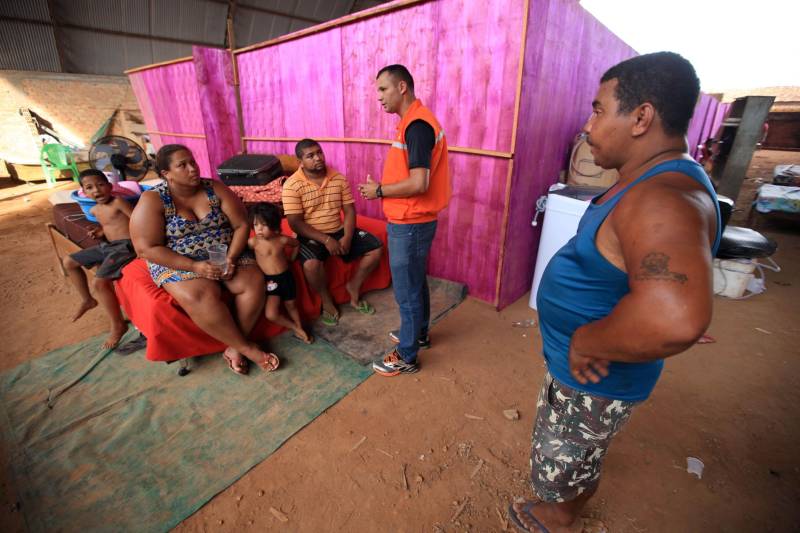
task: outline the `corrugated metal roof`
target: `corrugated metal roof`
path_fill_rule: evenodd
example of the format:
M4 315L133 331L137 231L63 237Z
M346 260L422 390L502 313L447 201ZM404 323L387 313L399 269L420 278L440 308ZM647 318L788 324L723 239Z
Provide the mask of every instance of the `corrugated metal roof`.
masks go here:
M47 0L37 0L17 1L5 0L0 3L0 20L7 17L26 18L44 21L48 21L49 19Z
M58 54L52 29L46 26L12 21L0 19L0 69L17 70L60 71Z
M50 0L51 14L47 0L0 0L0 69L58 71L92 74L119 75L126 69L191 55L191 45L226 46L226 19L229 7L228 0ZM381 4L388 0L237 0L234 21L237 48L278 37L307 27Z

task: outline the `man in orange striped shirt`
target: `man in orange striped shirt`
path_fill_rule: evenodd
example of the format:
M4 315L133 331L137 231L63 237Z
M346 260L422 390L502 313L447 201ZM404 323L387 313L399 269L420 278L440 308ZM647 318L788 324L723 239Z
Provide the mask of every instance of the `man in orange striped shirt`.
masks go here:
M331 255L339 255L346 263L361 258L358 269L346 285L352 307L363 314L373 314L375 309L366 301L360 299L360 288L364 281L379 263L382 251L382 243L377 237L355 226L356 216L354 202L347 179L339 173L326 165L324 153L319 143L311 139L304 139L297 144L295 151L301 163L300 167L283 185L282 202L290 226L297 234L301 244L299 256L309 285L321 296L323 307L322 320L324 324L333 326L338 323L339 313L328 288L323 262Z

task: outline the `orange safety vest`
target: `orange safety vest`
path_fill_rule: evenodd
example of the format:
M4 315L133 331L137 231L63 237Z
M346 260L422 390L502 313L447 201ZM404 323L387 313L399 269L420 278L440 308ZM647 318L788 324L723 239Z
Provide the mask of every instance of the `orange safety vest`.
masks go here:
M445 208L449 203L451 191L447 143L443 129L431 111L422 105L421 101L417 99L411 105L399 123L397 129L397 136L390 149L383 168L382 185L401 182L410 176L407 147L405 143L405 133L408 126L415 120L423 120L433 128L436 140L432 153L428 188L425 193L405 198L383 198L382 204L384 213L390 222L399 224L422 223L436 220L438 212Z

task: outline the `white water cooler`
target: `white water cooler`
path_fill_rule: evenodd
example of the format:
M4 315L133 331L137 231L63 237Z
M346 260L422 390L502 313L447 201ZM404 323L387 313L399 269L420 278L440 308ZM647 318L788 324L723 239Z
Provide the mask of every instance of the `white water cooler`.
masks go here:
M537 216L543 211L544 217L532 284L529 306L536 310L536 298L539 284L545 268L555 253L562 247L576 234L579 222L591 199L605 190L601 188L573 187L562 184L556 184L551 187L547 196L541 198L537 205ZM536 226L536 218L532 224ZM546 203L542 201L546 197Z

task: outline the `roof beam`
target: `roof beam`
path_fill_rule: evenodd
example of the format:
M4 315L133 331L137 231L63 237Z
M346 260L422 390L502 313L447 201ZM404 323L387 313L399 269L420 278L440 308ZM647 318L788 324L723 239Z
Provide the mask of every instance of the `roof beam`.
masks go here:
M236 2L237 9L244 9L257 12L298 20L314 24L325 22L325 20L315 19L301 15L297 15L280 11L253 5L240 2ZM228 4L227 0L210 0L210 1L221 4Z
M54 39L59 63L60 71L66 73L65 66L63 44L63 35L55 13L54 0L47 0L48 15L52 26Z
M175 43L177 44L200 45L220 48L222 44L196 40L192 40L135 33L111 30L67 23L59 23L58 27L64 29L72 29L86 31L93 33L147 39L155 41ZM50 21L46 21L17 17L3 17L4 20L15 22L25 23L43 26L54 27L54 23Z

